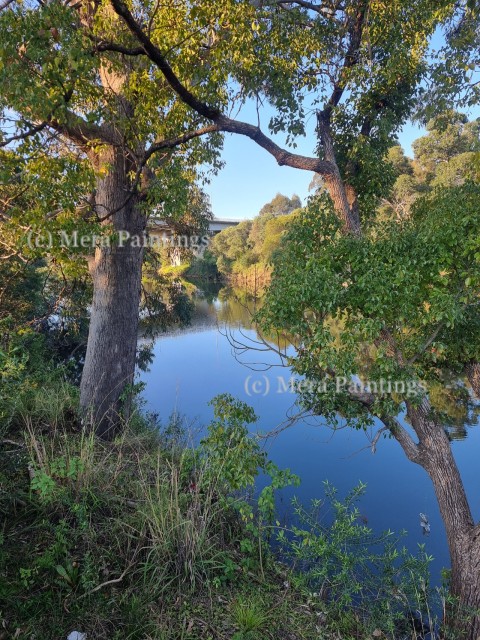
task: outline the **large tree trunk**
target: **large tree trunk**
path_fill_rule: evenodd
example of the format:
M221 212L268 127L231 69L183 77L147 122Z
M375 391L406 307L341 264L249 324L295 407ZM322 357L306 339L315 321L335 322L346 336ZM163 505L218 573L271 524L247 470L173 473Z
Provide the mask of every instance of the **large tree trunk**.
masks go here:
M112 147L102 152L98 159L98 167L109 173L97 179L96 192L96 211L101 218L112 213L104 223L121 235L112 239L108 246L97 247L89 266L93 282L93 298L86 356L80 388L80 405L88 424L93 427L98 435L105 438L112 438L119 430L122 416L128 415L130 398L135 368L143 251L142 243L137 240L143 237L146 221L129 189L130 184L129 175L131 169L123 151ZM126 232L131 236L130 240L125 238Z
M419 463L427 472L433 483L447 537L451 563L451 593L457 601L456 606L450 609L448 623L455 631L457 640L477 640L480 636L480 527L475 526L461 477L452 452L449 439L443 427L432 418L429 402L425 399L420 407L414 407L407 403L407 414L419 439Z

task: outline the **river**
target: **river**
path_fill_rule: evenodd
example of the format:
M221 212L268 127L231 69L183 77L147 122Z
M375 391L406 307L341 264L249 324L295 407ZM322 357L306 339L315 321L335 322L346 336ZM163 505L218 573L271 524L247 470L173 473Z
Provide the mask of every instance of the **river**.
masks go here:
M286 417L299 410L294 408L295 396L288 385L292 374L288 369L277 367L262 371L263 363L278 364L280 358L266 351L238 350L239 343L254 346L258 336L251 327L248 309L224 289L218 295L197 298L194 317L190 327L161 334L154 343L154 359L148 371L140 374L140 380L145 383L143 396L147 410L156 412L164 424L173 412L184 414L195 437L212 418L212 408L208 403L214 396L227 392L251 405L259 418L255 429L263 433L270 432L286 421ZM301 486L281 494L282 508L288 514L289 502L293 493L305 504L323 495L322 481L327 480L338 489L340 498L344 496L360 481L367 484L366 492L359 505L363 518L376 533L388 530L409 532L403 542L414 553L419 543L424 544L426 552L435 558L431 566L432 584L440 584L440 569L449 566L446 538L430 480L423 470L407 460L396 440L380 438L374 455L371 448L372 433L339 428L334 432L319 419L299 422L265 441L265 446L271 459L282 468L288 467L302 478ZM478 481L478 454L480 442L480 430L476 424L457 430L452 446L476 520L480 517L480 493ZM423 536L419 516L420 512L428 515L432 533Z

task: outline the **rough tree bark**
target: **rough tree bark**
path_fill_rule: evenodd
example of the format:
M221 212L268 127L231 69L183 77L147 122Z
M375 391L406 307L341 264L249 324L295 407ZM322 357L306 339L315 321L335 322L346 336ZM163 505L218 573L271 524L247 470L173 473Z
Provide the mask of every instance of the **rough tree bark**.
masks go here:
M451 581L450 586L451 594L458 600L458 607L454 607L450 613L449 623L455 630L458 640L478 640L480 633L480 526L475 525L460 474L454 458L449 439L443 427L432 418L429 402L426 398L418 408L407 402L407 415L419 440L418 448L419 456L415 461L425 469L433 483L446 533L451 562Z
M336 158L330 128L330 123L331 109L327 109L317 114L317 128L321 146L322 146L325 160L330 164L333 169L330 174L323 176L324 182L334 206L337 215L340 219L345 232L359 235L361 231L355 190L350 186L345 184L339 169Z
M105 176L97 179L96 192L96 211L101 218L111 214L102 224L113 226L112 231L119 232L118 236L113 235L109 245L97 247L89 266L93 282L93 297L86 356L80 388L80 403L87 422L95 427L96 434L104 438L111 438L117 433L120 426L119 416L122 412L128 414L128 386L132 384L135 367L143 253L142 244L131 240L143 237L146 224L145 215L140 211L137 198L128 193L130 167L123 150L112 146L101 152L97 159L98 165L108 172ZM132 237L126 240L127 233Z

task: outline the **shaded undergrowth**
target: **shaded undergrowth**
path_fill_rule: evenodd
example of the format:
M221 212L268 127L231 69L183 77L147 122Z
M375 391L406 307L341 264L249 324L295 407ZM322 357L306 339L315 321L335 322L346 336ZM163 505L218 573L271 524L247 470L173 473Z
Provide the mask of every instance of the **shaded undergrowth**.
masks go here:
M65 638L72 629L86 633L88 639L232 639L237 640L336 638L413 638L412 622L428 610L428 558L414 558L389 546L372 555L371 533L360 520L353 500L343 503L330 494L335 516L328 526L319 525L314 512L297 505L296 524L284 528L275 520L275 491L299 481L287 470L279 470L267 459L247 426L256 419L251 408L227 395L214 400L215 417L199 447L187 447L178 417L163 429L152 420L135 413L116 442L106 443L83 431L75 413L76 391L59 378L51 387L38 386L3 403L11 411L1 436L0 467L2 528L0 535L0 638L51 640ZM259 471L270 477L270 483L257 495L253 489ZM367 575L365 568L376 563L381 569ZM270 542L278 540L274 555Z

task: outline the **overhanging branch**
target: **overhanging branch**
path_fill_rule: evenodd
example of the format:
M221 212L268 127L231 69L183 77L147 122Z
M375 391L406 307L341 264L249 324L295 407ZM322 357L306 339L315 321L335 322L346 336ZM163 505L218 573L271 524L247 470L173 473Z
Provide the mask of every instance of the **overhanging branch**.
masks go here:
M334 169L330 162L311 157L294 154L276 144L256 126L227 117L217 108L209 105L195 96L179 79L160 50L150 39L135 19L123 0L111 0L112 8L124 21L131 32L142 46L145 52L162 73L169 85L185 104L189 106L199 114L217 125L215 131L233 133L245 136L251 139L273 156L279 165L315 172L324 175L333 175Z
M0 142L0 148L5 147L11 143L15 141L23 140L43 130L48 126L48 122L43 122L37 125L33 125L27 130L19 134L14 135Z
M148 56L157 66L164 76L171 87L187 105L191 106L196 112L210 120L214 121L222 114L219 110L210 106L198 99L182 84L165 58L160 50L153 43L134 18L127 6L122 0L110 0L114 10L124 21L132 33L140 43Z

